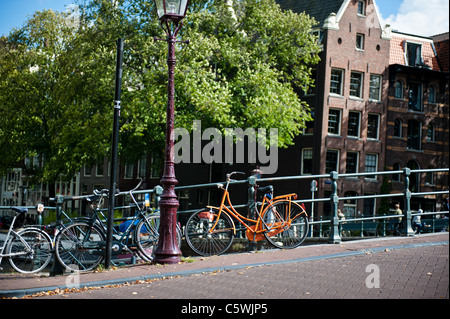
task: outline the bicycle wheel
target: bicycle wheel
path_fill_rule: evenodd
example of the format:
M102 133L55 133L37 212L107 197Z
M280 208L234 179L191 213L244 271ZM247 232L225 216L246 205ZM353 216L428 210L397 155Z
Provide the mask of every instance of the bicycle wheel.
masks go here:
M308 233L308 224L307 215L304 209L297 203L286 200L282 200L274 203L267 207L263 214L263 220L267 226L267 230L264 234L269 243L278 248L289 249L297 247L303 243Z
M12 267L17 271L23 273L35 273L44 269L49 263L52 257L52 242L49 236L40 230L35 228L25 228L12 237L8 244L7 253L14 255L9 257L9 261Z
M67 270L74 271L88 271L92 270L103 260L105 244L105 236L102 230L96 226L91 226L90 224L82 222L76 222L69 225L62 230L61 231L56 238L55 245L56 256L60 262L65 266Z
M222 212L218 218L218 209L205 209L200 211L199 211L190 216L185 227L185 235L187 243L195 253L204 256L219 255L225 252L231 245L234 238L235 227L233 222L229 216L226 213Z
M139 255L144 261L152 261L154 256L154 251L157 247L159 236L160 218L160 214L153 214L141 219L138 224L134 232L134 240L137 246ZM177 235L177 243L178 247L181 247L182 236L180 227L177 224L176 229Z

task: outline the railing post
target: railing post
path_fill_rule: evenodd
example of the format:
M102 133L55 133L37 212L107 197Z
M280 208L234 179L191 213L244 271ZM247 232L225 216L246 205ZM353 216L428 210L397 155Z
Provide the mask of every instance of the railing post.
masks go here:
M338 172L334 171L330 173L330 178L332 181L332 193L330 198L332 213L331 225L329 243L338 244L342 242L341 237L339 231L339 218L337 214L339 198L337 194L337 180L339 177Z
M249 215L248 217L253 219L255 214L255 193L256 177L254 176L249 176L248 179L248 201L247 203L249 211Z
M36 219L37 225L41 226L43 225L43 221L44 205L42 204L37 204L36 208L37 214L37 221Z
M413 236L415 233L413 229L412 230L411 219L411 209L410 205L411 197L411 192L409 189L410 180L409 175L410 177L411 172L410 168L406 167L403 170L405 176L404 180L405 180L404 186L405 185L404 195L405 205L403 213L403 235L408 236Z
M323 222L322 224L323 217L321 216L320 215L319 220L321 223L319 225L319 237L322 237L323 233Z
M255 199L256 191L255 187L256 185L256 175L252 175L248 177L248 203L247 201L248 209L248 218L253 219L255 219L256 215L255 213L256 205ZM255 250L255 242L249 240L247 250L251 251Z
M382 219L382 237L385 237L386 235L386 219Z
M360 237L364 237L364 220L362 220L361 223ZM360 216L363 218L364 218L364 215Z
M56 251L54 251L53 255L53 261L54 259L53 265L50 271L50 276L55 276L59 275L64 274L65 268L59 261L57 257L56 256ZM64 200L64 196L60 195L56 195L55 197L56 207L56 221L57 227L61 222L61 218L63 207Z
M156 196L155 197L155 210L159 210L159 207L160 197L163 191L163 188L159 185L158 185L154 187L154 192Z

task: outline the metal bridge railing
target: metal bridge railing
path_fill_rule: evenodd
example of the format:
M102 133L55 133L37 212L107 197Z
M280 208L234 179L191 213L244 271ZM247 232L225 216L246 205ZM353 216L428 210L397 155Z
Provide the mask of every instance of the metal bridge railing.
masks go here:
M401 170L364 173L344 174L339 174L334 171L329 174L313 175L300 175L279 177L259 178L252 176L245 180L233 181L229 184L248 184L248 198L247 203L235 205L236 208L251 207L255 205L254 192L254 186L256 183L269 182L281 182L289 180L312 180L327 179L331 186L331 196L327 198L307 198L297 199L296 202L308 203L329 202L331 205L331 215L330 219L323 220L322 217L317 220L311 219L310 223L312 228L316 226L319 228L319 238L325 235L330 243L339 243L342 241L341 230L343 223L363 223L369 221L381 221L382 228L381 235L386 235L386 220L402 218L402 224L401 233L405 236L411 236L415 234L411 223L412 216L419 215L411 210L411 197L435 196L449 194L449 190L444 190L428 192L410 192L410 174L431 173L441 173L448 174L450 168L426 169L422 169L412 170L408 168L404 168ZM404 179L404 188L401 192L385 194L354 196L348 196L342 197L338 195L337 183L340 178L359 177L382 175L392 175L394 174L402 174ZM375 198L392 198L395 197L402 198L404 202L404 206L403 215L393 215L373 216L341 220L338 215L338 207L339 201L346 200L353 200ZM57 219L61 218L62 205L67 201L80 200L87 196L66 196L56 195L55 200L56 207L45 207L44 210L57 210ZM133 194L153 194L155 199L154 206L158 207L159 196L163 190L159 185L152 189L134 191ZM207 183L205 184L200 184L174 187L177 192L194 189L209 188L215 188L218 183ZM448 209L443 211L422 213L421 216L433 215L432 221L434 226L436 220L436 215L443 214L448 214ZM133 209L134 205L115 206L115 210L124 209ZM188 214L197 211L196 208L191 210L179 210L178 214ZM42 224L42 214L37 213L37 222ZM0 210L8 210L10 206L0 206ZM36 210L38 206L28 206L27 208L31 210ZM117 196L123 196L130 192L120 192ZM324 226L328 228L325 233Z

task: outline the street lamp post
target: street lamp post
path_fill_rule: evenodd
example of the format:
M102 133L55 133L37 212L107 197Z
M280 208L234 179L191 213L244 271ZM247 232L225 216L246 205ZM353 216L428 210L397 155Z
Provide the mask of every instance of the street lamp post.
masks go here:
M189 0L155 0L158 17L161 22L162 27L167 34L168 52L167 65L168 63L168 96L166 126L165 157L164 170L161 182L163 189L160 202L160 234L157 248L154 253L155 257L155 262L165 264L171 264L181 262L181 252L178 246L176 235L177 213L177 209L179 205L174 188L178 182L175 177L174 158L174 76L176 60L175 55L175 49L176 37L182 25L182 20L185 16Z

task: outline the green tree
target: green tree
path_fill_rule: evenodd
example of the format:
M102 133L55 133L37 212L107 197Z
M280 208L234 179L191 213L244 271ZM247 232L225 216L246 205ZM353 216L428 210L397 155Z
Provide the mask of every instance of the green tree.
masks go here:
M49 11L37 12L20 30L15 30L0 42L1 71L0 88L0 146L9 153L0 160L0 171L22 161L25 156L37 155L44 159L42 168L31 172L37 179L51 181L62 174L69 179L86 164L91 164L110 153L116 52L116 42L118 37L125 37L120 144L120 156L125 161L132 161L147 153L163 153L165 126L165 111L167 100L167 48L164 42L153 42L153 37L165 37L157 19L152 1L136 0L90 0L80 1L79 24L71 23L66 14ZM177 47L176 88L176 127L192 128L192 120L202 120L202 127L279 128L279 147L290 145L310 118L308 105L299 98L300 91L311 85L311 67L318 62L319 47L310 31L315 22L306 15L282 11L274 0L192 0L179 37L190 41L189 45L179 43Z

